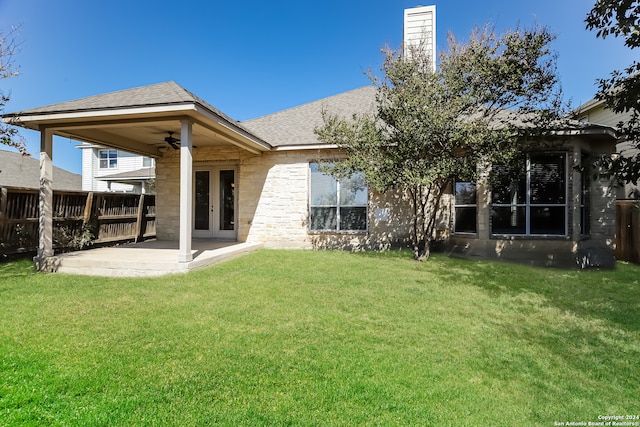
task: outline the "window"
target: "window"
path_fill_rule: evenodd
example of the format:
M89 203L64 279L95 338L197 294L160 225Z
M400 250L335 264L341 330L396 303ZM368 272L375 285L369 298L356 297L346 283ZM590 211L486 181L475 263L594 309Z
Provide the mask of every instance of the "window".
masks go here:
M99 165L100 169L117 168L117 150L110 150L112 149L106 150L99 150Z
M368 189L362 173L355 173L349 177L337 180L332 176L322 171L322 165L315 163L310 163L310 197L309 224L310 230L319 231L367 231L367 219Z
M492 197L491 225L493 234L528 235L567 235L567 204L566 197L567 178L566 157L565 153L544 153L529 156L521 172L516 174L507 174L505 169L498 167L494 168L494 174L499 175L493 180ZM499 177L504 174L504 178Z
M143 157L143 167L153 167L154 165L154 159L149 157Z
M477 217L476 194L476 184L469 182L463 182L455 181L455 209L454 232L459 233L477 233L476 219Z

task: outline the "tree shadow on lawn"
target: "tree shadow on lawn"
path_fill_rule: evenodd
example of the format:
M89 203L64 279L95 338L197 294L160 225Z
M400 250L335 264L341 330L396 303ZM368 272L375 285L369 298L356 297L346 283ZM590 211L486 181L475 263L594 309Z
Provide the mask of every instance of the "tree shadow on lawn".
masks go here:
M421 289L437 284L438 292L451 288L451 306L444 306L442 322L458 322L461 316L468 319L465 336L470 353L461 361L486 374L487 381L536 395L540 403L532 406L535 416L546 422L555 410L562 408L578 413L605 411L637 408L640 377L640 266L619 262L614 270L571 270L537 267L502 261L470 260L435 254L428 261L408 263L400 268L412 269L412 274L423 272L426 280L418 282ZM384 268L382 260L412 261L410 250L389 253L363 252L356 256L381 261L380 266Z
M463 285L484 289L493 302L485 308L491 312L483 317L484 330L480 332L477 348L477 362L485 371L498 378L514 379L517 372L529 379L540 393L547 396L556 390L568 399L592 399L593 408L610 409L605 406L611 404L629 410L638 404L638 383L640 379L640 266L618 262L615 270L564 270L526 266L503 262L486 261L453 260L443 263L442 273L452 286ZM618 396L618 402L611 402L612 396ZM517 343L510 347L504 343Z
M618 262L615 269L595 270L562 269L543 267L537 267L499 260L472 260L450 257L443 254L434 254L427 261L411 263L413 268L424 269L425 273L437 274L443 283L452 285L471 285L485 290L489 295L510 297L514 301L519 301L523 310L528 305L544 305L555 308L558 312L610 322L631 332L640 332L640 265ZM355 256L369 259L391 261L412 261L412 251L403 250L344 252Z
M556 309L561 313L571 313L576 316L583 317L610 322L630 332L640 332L640 266L619 262L615 270L564 270L540 267L533 267L498 261L469 261L465 269L474 285L484 289L492 295L507 295L522 301L524 307L529 299L530 304L538 305L542 304ZM455 268L442 271L445 275L456 276ZM462 268L466 260L456 260L456 269Z

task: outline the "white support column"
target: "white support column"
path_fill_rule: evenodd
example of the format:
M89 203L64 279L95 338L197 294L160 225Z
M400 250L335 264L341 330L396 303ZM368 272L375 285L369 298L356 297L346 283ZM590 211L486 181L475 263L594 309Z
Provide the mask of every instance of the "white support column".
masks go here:
M193 203L193 182L192 171L193 167L192 142L192 123L186 119L181 121L180 161L180 229L178 262L190 262L193 258L191 249L192 233Z
M50 129L45 128L40 129L41 136L40 149L40 176L39 199L39 240L37 257L41 263L46 257L50 257L54 255L53 246L53 186L52 145L53 135Z

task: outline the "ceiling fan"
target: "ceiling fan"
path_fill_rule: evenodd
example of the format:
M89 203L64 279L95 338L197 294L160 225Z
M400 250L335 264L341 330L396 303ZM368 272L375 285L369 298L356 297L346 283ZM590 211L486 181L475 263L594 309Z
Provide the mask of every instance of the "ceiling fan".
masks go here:
M173 136L174 131L168 131L168 136L164 138L164 141L172 147L173 149L178 150L179 148L179 144L180 140L174 137Z

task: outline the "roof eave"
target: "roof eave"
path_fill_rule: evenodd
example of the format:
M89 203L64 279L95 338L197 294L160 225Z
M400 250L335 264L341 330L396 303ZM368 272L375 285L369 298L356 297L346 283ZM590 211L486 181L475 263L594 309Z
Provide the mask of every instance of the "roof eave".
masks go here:
M273 148L273 151L289 151L310 150L333 149L339 149L338 145L334 144L309 144L305 145L299 144L301 145L289 145L277 146Z
M197 102L182 102L184 103L160 104L120 108L89 109L45 112L31 111L27 110L23 112L10 113L2 116L2 121L5 123L33 130L39 130L43 127L51 128L62 127L71 123L101 122L106 121L112 122L120 120L151 119L158 119L173 118L181 116L187 116L205 125L213 123L229 131L226 136L233 140L234 144L248 149L254 152L260 152L272 150L272 146L256 136L232 120Z
M612 128L604 127L589 127L591 128L575 129L566 129L554 130L549 133L555 136L608 136L617 141L619 138L616 132Z
M195 107L194 112L198 112L200 116L208 117L206 118L229 130L233 133L241 135L245 139L249 141L251 146L259 151L268 151L273 149L273 146L255 135L237 123L200 104L194 104Z
M161 118L169 116L174 116L183 114L190 115L189 112L195 111L195 105L191 103L117 108L41 112L36 111L32 112L26 111L6 114L2 116L2 121L5 123L35 130L39 130L41 126L48 127L54 127L72 122L101 121L125 119L136 117L156 117Z

